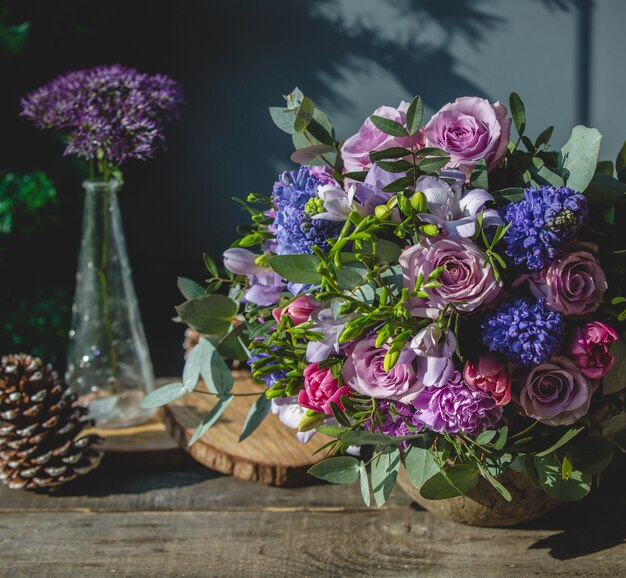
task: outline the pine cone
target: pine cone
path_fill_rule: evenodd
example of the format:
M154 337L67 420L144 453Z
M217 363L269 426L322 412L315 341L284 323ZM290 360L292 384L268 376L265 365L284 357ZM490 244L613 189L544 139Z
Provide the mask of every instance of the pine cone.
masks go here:
M98 467L103 453L94 447L102 440L97 435L80 435L84 429L94 424L86 418L87 409L76 404L76 398L50 365L45 365L41 359L22 354L4 356L0 361L0 479L11 488L54 488Z

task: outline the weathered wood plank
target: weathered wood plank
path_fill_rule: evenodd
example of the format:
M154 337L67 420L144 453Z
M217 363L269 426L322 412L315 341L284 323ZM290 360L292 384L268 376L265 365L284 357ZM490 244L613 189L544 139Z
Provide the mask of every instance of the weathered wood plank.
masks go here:
M599 533L581 525L565 530L526 529L502 530L465 527L432 518L429 514L409 508L354 512L244 511L116 513L8 514L2 516L0 540L3 562L0 573L5 576L195 576L252 577L431 576L435 577L512 576L623 576L626 572L626 548L623 522L618 537L607 540L606 532Z

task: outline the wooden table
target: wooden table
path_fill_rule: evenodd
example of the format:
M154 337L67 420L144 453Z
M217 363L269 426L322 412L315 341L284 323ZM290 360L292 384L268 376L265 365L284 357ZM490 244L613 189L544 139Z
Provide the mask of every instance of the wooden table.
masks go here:
M367 509L361 504L358 487L320 485L294 489L274 488L226 477L192 464L176 471L121 473L103 468L50 496L0 488L0 576L81 576L134 576L299 577L371 576L375 577L424 576L468 577L477 576L626 576L626 492L600 492L581 503L569 506L527 526L504 530L466 527L435 518L417 507L397 488L388 505L381 509Z

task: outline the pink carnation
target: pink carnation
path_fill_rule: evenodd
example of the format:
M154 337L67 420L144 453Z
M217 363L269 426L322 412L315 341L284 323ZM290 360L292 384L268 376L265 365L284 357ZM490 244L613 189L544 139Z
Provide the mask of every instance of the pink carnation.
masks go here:
M333 415L330 405L333 402L343 409L340 398L349 395L350 389L344 385L340 387L337 379L333 377L330 368L320 368L318 363L307 365L303 373L304 377L304 388L298 393L298 404L304 407L331 416Z

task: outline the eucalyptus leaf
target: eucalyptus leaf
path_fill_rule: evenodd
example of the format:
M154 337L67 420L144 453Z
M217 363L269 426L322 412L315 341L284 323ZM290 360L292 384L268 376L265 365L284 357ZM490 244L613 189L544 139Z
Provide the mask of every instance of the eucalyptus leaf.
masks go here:
M269 109L270 115L274 123L278 128L287 133L292 135L299 132L295 128L296 110L282 107L270 107Z
M375 502L379 507L384 505L395 485L401 462L400 449L387 446L382 451L371 463L371 479Z
M597 129L578 125L573 128L570 138L560 151L559 160L568 187L578 192L584 192L594 176L600 150L601 134Z
M294 254L292 255L273 255L268 258L269 265L277 274L286 279L295 283L314 284L319 284L322 279L321 275L317 272L320 262L318 256L307 254Z
M319 144L299 149L293 152L290 158L294 162L300 164L306 164L320 156L334 152L334 147L329 145L322 144Z
M512 502L512 497L509 491L501 484L499 480L491 474L488 470L484 468L480 470L482 475L507 502Z
M359 480L360 474L360 462L356 458L349 456L342 456L329 458L311 467L308 471L308 473L318 478L331 483L338 484L349 484L354 483Z
M263 392L251 407L247 415L242 432L239 438L239 442L241 442L254 432L263 421L268 414L271 408L271 402Z
M481 432L475 440L476 444L481 446L489 443L496 437L497 433L495 430L487 430L482 432Z
M141 400L140 405L143 408L154 408L166 405L178 399L189 392L182 383L171 383L152 391Z
M206 295L205 289L200 285L196 282L190 279L183 277L177 277L177 285L182 295L188 300L198 298Z
M402 248L394 242L384 239L380 239L377 241L376 254L377 257L381 262L392 263L396 262L402 252Z
M436 474L425 482L420 489L420 493L424 498L432 500L438 500L452 498L467 493L477 485L480 475L477 469L473 466L469 464L458 464L450 467Z
M436 460L432 449L428 448L423 448L415 445L411 445L405 455L404 460L404 464L407 475L415 487L419 489L426 481L435 475L440 472L440 467Z
M315 107L313 101L308 97L304 96L301 101L299 107L295 110L297 110L294 122L294 129L298 132L302 132L308 125L312 119Z
M233 395L229 394L220 398L219 397L217 403L202 421L196 430L189 442L189 446L193 445L199 439L214 425L228 407L234 397Z
M563 468L561 460L553 454L545 457L535 457L534 462L540 487L549 495L554 498L561 501L575 501L581 499L590 492L591 485L591 475L583 473L577 470L573 470L567 480L563 478Z
M366 506L370 506L371 502L370 489L368 476L366 468L364 462L361 461L359 465L360 487L363 500Z
M178 315L182 321L190 326L197 331L203 334L216 335L226 334L230 329L232 320L239 308L238 304L230 298L223 295L207 295L190 300L176 307Z
M214 353L215 349L214 345L203 336L194 348L190 352L185 362L183 370L183 385L187 392L192 392L195 388L199 380L202 369L210 366L210 356Z
M208 363L205 362L201 367L201 375L206 386L209 392L216 394L223 395L231 391L233 387L234 383L232 372L216 349L214 348L208 359Z

